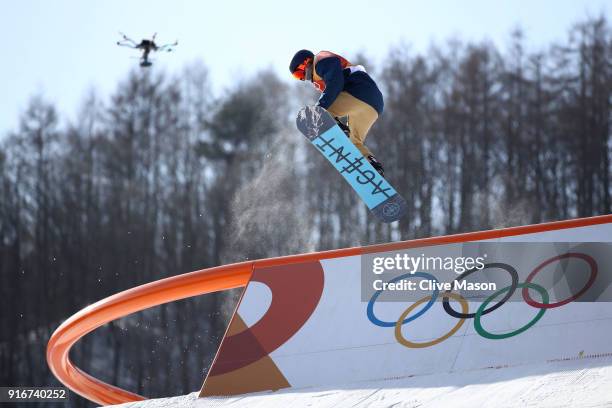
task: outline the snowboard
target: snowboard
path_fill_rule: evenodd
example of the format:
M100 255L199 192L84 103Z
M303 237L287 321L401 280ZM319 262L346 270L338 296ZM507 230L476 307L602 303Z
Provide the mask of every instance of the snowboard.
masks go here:
M382 221L388 223L396 221L405 215L407 207L405 200L391 185L388 181L378 173L337 124L335 120L324 108L317 106L306 106L299 111L296 121L298 129L314 146L336 169L352 187L373 214Z

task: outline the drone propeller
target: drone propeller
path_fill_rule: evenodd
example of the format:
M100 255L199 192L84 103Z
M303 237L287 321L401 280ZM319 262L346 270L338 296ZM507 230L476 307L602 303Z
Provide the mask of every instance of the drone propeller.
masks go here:
M176 47L178 45L178 41L177 39L174 43L166 44L159 47L158 46L158 51L164 51L169 52L173 51L174 48L172 47Z
M122 32L119 32L119 34L122 38L122 40L116 42L117 46L122 46L134 48L137 46L137 43Z

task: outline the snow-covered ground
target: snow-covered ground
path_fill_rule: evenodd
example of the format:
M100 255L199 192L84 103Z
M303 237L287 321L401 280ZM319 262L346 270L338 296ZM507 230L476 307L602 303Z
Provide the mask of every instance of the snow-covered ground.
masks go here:
M214 407L252 408L321 407L368 407L417 407L421 408L440 407L593 407L612 407L612 355L605 355L512 367L483 369L471 371L409 377L339 387L311 389L290 389L285 391L258 393L233 397L197 399L197 393L178 397L150 400L142 402L117 405L123 408L195 407L199 408Z

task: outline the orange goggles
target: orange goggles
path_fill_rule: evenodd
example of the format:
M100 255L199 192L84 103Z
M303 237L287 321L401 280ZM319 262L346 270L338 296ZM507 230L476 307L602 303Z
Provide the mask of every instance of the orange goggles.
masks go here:
M301 81L304 81L306 76L306 69L308 65L312 59L310 58L306 58L303 63L299 65L293 73L292 72L293 77Z

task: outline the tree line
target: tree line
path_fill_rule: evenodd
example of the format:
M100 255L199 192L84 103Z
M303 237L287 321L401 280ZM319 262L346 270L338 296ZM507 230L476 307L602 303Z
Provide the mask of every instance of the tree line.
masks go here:
M385 95L385 111L366 142L384 164L390 181L409 203L408 216L392 226L378 223L320 154L294 128L294 114L301 105L312 103L315 93L265 70L239 81L222 95L213 94L206 65L196 62L174 76L153 70L134 70L122 81L108 101L93 92L82 102L77 118L64 124L54 104L34 96L20 118L20 125L0 141L0 384L28 386L57 384L45 365L45 347L50 334L65 318L92 302L122 290L160 278L235 261L610 213L612 66L612 38L608 22L602 17L580 22L569 30L567 40L541 51L528 51L523 33L515 31L503 51L490 42L468 43L454 41L419 54L403 44L392 49L377 67L362 56L348 59L366 65ZM233 291L163 305L107 325L77 344L72 356L80 367L107 381L149 396L177 395L198 389L223 333L238 294ZM86 401L73 397L71 406L85 406Z

